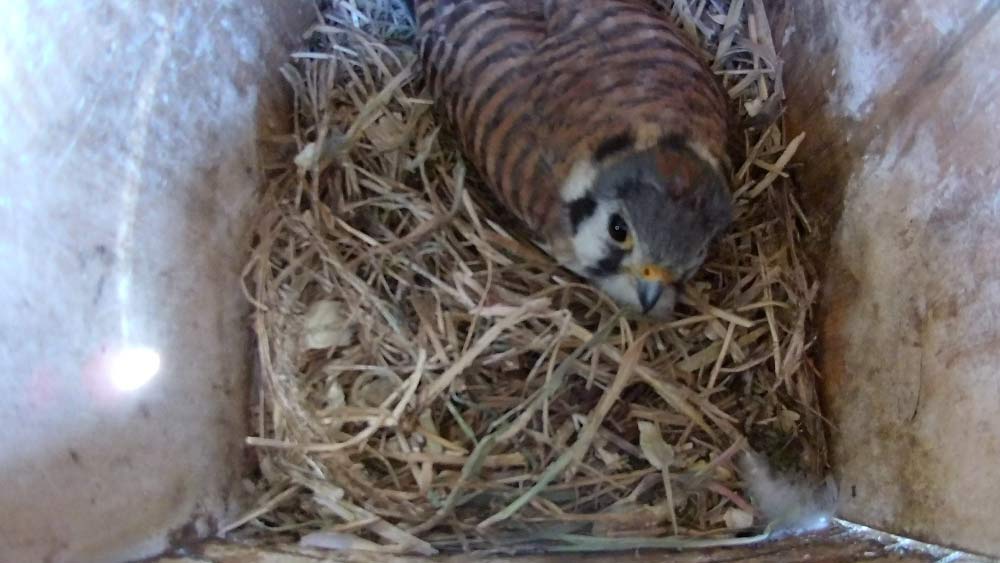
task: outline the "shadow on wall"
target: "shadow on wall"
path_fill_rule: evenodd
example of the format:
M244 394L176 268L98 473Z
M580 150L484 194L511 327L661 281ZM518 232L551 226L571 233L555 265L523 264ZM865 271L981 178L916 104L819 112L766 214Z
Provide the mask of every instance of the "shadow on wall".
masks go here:
M24 0L0 2L0 204L0 309L0 477L0 505L9 516L0 523L0 560L96 561L152 555L174 540L211 533L213 525L237 509L247 389L246 305L238 284L247 248L244 236L250 203L259 180L256 162L258 127L281 127L284 88L275 72L313 15L309 2L180 1L144 9L124 0L42 4Z

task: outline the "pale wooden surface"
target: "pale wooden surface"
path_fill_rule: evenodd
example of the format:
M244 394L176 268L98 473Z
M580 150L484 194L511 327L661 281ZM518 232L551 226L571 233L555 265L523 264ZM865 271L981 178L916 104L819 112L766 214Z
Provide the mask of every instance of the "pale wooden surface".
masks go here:
M783 45L790 132L807 131L797 176L815 227L833 242L825 267L820 343L826 412L834 423L832 463L841 482L842 516L923 540L1000 555L1000 229L1000 71L994 60L1000 49L1000 2L941 2L937 0L828 0L824 2L771 1L776 41Z
M285 89L277 69L315 15L311 0L183 0L175 1L83 0L71 2L0 0L0 338L0 562L76 563L121 561L158 553L175 541L211 534L216 524L238 513L248 390L246 301L239 290L239 276L247 255L244 237L258 176L254 169L259 127L290 114L273 110ZM109 386L118 351L135 345L156 349L162 368L148 384L132 391Z
M826 534L808 538L787 540L750 547L702 550L689 552L647 551L635 552L511 557L468 555L447 556L428 559L359 553L304 552L290 546L284 547L258 548L234 544L214 543L200 546L194 554L158 559L152 563L447 563L599 563L609 561L624 563L704 563L728 561L741 561L753 563L808 562L841 563L867 562L882 563L921 563L935 561L938 557L928 554L902 551L870 539L862 540L851 534ZM973 558L956 557L949 562L972 562Z

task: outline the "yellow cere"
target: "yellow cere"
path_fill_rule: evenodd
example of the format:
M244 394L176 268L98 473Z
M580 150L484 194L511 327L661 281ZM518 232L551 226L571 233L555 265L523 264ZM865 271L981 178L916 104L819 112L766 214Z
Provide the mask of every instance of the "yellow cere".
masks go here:
M648 281L658 281L665 285L672 284L675 278L669 271L659 266L651 264L647 264L637 269L638 271L638 277Z

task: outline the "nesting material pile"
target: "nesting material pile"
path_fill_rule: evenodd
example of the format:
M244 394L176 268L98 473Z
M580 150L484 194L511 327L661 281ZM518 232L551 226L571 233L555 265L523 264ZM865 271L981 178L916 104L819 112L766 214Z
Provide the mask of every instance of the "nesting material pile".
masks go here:
M621 315L612 303L541 253L516 223L500 212L462 157L422 91L405 13L386 0L340 0L327 5L284 73L294 92L294 134L263 140L285 157L271 161L244 280L252 304L260 393L254 400L254 436L247 439L259 462L259 475L249 487L259 502L229 528L249 536L284 534L307 545L427 554L450 550L584 550L721 543L759 531L766 521L750 500L737 455L748 447L761 452L778 468L819 475L826 461L822 422L815 410L817 373L809 357L816 282L798 247L809 230L785 171L802 137L788 138L783 128L781 66L761 0L661 0L660 6L699 43L724 82L747 130L741 132L745 159L733 178L737 218L683 298L672 322L653 324Z

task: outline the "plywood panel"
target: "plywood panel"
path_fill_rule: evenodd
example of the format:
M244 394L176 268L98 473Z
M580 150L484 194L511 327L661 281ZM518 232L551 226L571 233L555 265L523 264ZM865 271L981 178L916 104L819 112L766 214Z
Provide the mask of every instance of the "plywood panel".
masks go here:
M940 555L899 548L895 545L842 530L807 537L793 538L744 547L690 551L633 551L624 553L568 554L513 557L480 555L459 555L430 558L414 558L361 552L349 553L302 551L292 546L278 546L263 548L234 544L208 544L199 547L196 553L186 556L166 557L154 563L501 563L599 563L618 560L634 563L710 563L724 561L737 561L753 563L803 562L850 563L861 561L876 563L915 563L936 561ZM974 559L955 553L948 560L953 563L973 563Z
M1000 345L1000 84L1000 72L994 61L1000 46L1000 2L875 1L829 0L825 2L776 2L789 92L789 126L809 135L801 153L805 164L797 178L822 240L828 241L819 348L824 375L824 399L833 424L833 465L840 480L843 516L909 536L1000 555Z
M237 505L246 418L247 369L245 303L237 282L246 251L242 238L258 176L254 167L258 126L275 117L277 67L313 16L310 1L221 1L132 2L125 0L49 2L0 1L0 282L0 547L0 561L109 562L154 554L173 541L204 536Z

